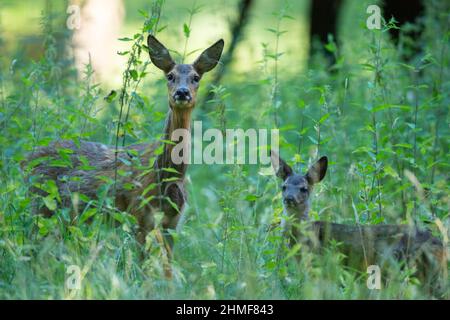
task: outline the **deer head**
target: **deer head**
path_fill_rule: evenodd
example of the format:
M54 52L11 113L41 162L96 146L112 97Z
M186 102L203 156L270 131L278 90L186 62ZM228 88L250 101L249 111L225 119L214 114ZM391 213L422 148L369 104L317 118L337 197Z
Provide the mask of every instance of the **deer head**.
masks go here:
M169 102L171 109L190 109L194 108L196 101L196 97L200 81L204 73L213 69L217 64L221 56L224 45L224 41L221 39L200 54L200 56L191 64L179 64L175 63L166 47L162 44L153 36L149 35L147 41L150 57L153 64L164 72L167 79Z
M322 180L325 176L327 169L328 161L326 156L322 157L310 167L305 175L295 173L291 167L272 150L271 157L272 165L277 176L283 180L282 187L282 193L283 203L287 213L290 215L294 215L300 219L307 219L310 206L310 195L314 185Z

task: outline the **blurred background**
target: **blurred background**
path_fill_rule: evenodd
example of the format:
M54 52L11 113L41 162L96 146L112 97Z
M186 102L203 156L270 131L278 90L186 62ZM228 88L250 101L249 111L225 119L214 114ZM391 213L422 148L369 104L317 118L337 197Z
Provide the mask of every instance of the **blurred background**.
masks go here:
M281 156L299 171L303 171L322 154L330 159L327 177L314 190L311 218L352 224L415 223L425 225L442 238L449 235L449 113L450 97L449 40L450 2L443 0L417 1L327 0L125 0L0 0L0 298L44 298L67 297L62 284L66 264L92 264L79 298L301 298L430 298L418 293L417 285L405 271L402 281L378 292L368 291L363 276L339 268L338 256L329 256L330 260L305 260L300 267L294 258L295 252L278 251L284 242L280 230L271 231L268 226L280 220L283 211L278 182L267 167L256 165L190 165L187 175L188 206L176 238L174 267L177 279L172 283L164 281L157 255L150 257L143 266L139 261L131 230L134 226L121 213L113 216L121 226L113 229L102 221L104 206L86 212L96 220L91 224L78 221L69 227L69 210L61 210L51 219L38 219L30 214L30 197L19 164L28 152L55 139L90 140L113 145L117 140L122 145L156 141L160 136L168 108L166 80L162 72L150 64L144 38L151 31L167 47L177 62L192 62L202 50L221 38L225 39L225 50L219 66L202 79L193 120L203 120L203 128L276 128L280 130ZM379 5L381 18L380 29L370 29L367 22L377 11L367 9L374 4ZM107 244L97 259L93 247L102 245ZM437 218L447 229L437 228Z
M80 5L80 29L73 31L72 45L74 45L80 60L85 63L90 52L95 71L100 74L102 82L109 84L120 84L121 73L126 63L126 57L117 56L117 51L125 51L128 44L117 40L119 38L131 35L142 26L143 19L138 10L148 10L152 5L151 1L141 0L129 1L105 0L72 1L56 0L18 1L2 0L0 6L1 29L3 34L2 55L11 57L19 55L24 59L38 59L43 55L42 38L40 24L43 11L51 10L55 17L54 28L60 29L61 38L66 31L63 29L72 12L64 14L71 4ZM165 27L157 37L168 47L181 52L184 48L185 40L183 26L190 21L190 10L195 9L199 11L191 18L190 33L187 51L201 50L222 37L228 45L231 38L231 27L240 14L241 4L239 0L212 1L170 0L165 3L160 22ZM277 17L273 14L278 8L279 2L267 0L258 1L249 1L248 14L248 26L241 32L246 41L240 41L233 62L233 71L244 72L253 69L262 58L262 43L272 42L273 35L265 29L276 27ZM286 56L282 63L286 70L297 72L304 68L309 47L308 24L309 1L293 1L288 8L295 19L284 21L283 28L289 29L289 36L280 43L279 48ZM192 62L194 57L187 58Z
M352 33L353 42L358 42L359 17L368 16L366 12L367 4L362 1L327 0L312 2L308 0L290 1L248 0L203 1L199 0L168 0L165 5L161 18L164 28L159 38L173 50L182 50L185 44L184 25L188 23L191 29L187 51L199 50L219 38L225 38L227 45L234 37L239 38L232 65L234 72L243 72L251 70L263 59L263 44L273 43L274 35L273 30L280 26L277 20L280 7L289 18L282 21L282 29L290 33L278 43L278 49L285 57L280 60L279 67L286 72L295 73L305 69L312 38L316 37L323 42L327 42L328 33ZM46 11L55 18L52 24L61 37L66 33L72 31L70 40L79 64L86 63L90 54L96 71L106 83L118 83L120 79L120 72L125 66L126 58L116 55L117 51L124 51L127 45L117 39L131 34L142 25L142 16L138 10L148 10L151 6L151 1L141 0L128 1L118 0L47 0L25 1L2 0L0 4L0 21L3 34L2 52L3 56L18 56L23 59L39 59L43 54L43 36L41 32L41 18ZM421 1L414 0L405 8L396 1L384 4L386 14L388 19L395 14L397 21L413 23L423 12Z

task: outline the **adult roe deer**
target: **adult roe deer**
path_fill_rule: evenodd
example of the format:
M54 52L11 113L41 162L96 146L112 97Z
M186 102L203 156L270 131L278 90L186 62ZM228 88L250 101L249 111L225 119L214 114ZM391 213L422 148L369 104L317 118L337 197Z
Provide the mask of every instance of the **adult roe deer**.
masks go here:
M283 225L284 232L289 238L289 245L301 243L314 250L323 249L332 240L338 243L337 250L345 255L344 263L349 266L365 272L370 265L378 265L382 269L393 261L406 263L410 266L416 266L416 274L429 292L440 292L447 287L447 253L443 242L426 230L421 230L415 226L382 224L376 225L351 225L335 223L324 221L310 221L308 213L310 206L310 198L314 185L322 180L325 176L328 164L328 157L322 157L310 167L305 175L297 173L272 150L271 155L272 165L276 174L282 181L282 194L284 213L291 217L292 222L288 225Z
M155 227L155 211L162 211L164 215L161 223L163 230L176 227L186 199L184 180L187 166L185 162L173 161L171 153L175 143L186 143L183 138L171 137L176 129L185 129L190 132L191 114L195 106L197 90L203 74L213 69L219 61L224 45L223 39L218 41L207 49L191 64L176 64L167 49L153 36L149 35L147 41L151 62L165 73L167 79L169 108L166 119L163 140L172 140L173 144L158 142L151 144L140 144L128 146L117 153L114 147L95 142L81 141L77 142L66 140L55 141L44 147L40 147L33 151L22 165L31 164L32 169L31 174L38 177L38 181L31 187L32 191L44 197L49 193L38 187L48 180L56 181L62 205L70 207L72 194L82 194L91 199L97 198L97 191L105 182L101 179L102 175L113 179L118 170L129 172L124 176L119 176L120 180L116 182L114 195L116 207L120 210L129 212L137 218L139 230L136 239L144 245L147 233ZM61 159L61 152L70 158L70 166L57 166L55 160ZM39 205L35 202L37 211L47 216L53 215L54 211L45 206ZM168 232L163 232L170 259L172 244L172 240ZM153 169L143 168L153 157L154 161ZM163 152L155 156L155 150L164 143ZM135 160L139 159L137 167L126 164ZM82 203L77 206L82 209L87 203ZM86 169L86 164L92 168Z

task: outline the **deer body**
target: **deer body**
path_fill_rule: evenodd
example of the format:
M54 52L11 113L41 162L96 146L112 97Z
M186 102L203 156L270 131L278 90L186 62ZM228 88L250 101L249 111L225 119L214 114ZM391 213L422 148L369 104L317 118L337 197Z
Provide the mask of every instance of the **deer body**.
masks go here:
M397 261L402 260L408 263L416 264L419 272L435 271L441 267L440 263L445 261L445 250L441 241L426 230L420 230L416 227L412 227L407 225L350 225L320 221L308 222L306 229L302 233L297 235L295 241L307 243L312 248L321 250L332 240L338 244L338 250L346 256L345 261L347 265L364 271L371 265L378 265L381 267L389 264L392 260Z
M54 142L45 147L39 147L28 157L27 162L40 159L37 165L33 167L32 174L39 177L39 181L52 180L56 182L63 206L71 206L71 195L77 192L93 199L98 197L98 191L105 183L101 177L114 178L117 171L127 173L119 176L114 189L115 204L119 210L129 212L137 218L139 229L137 236L138 241L143 245L147 233L155 227L154 213L161 210L164 214L161 223L163 229L172 229L176 227L186 200L184 181L187 166L185 162L175 163L172 158L173 144L165 143L163 152L155 158L153 169L143 172L143 167L148 170L149 160L155 156L155 150L162 142L132 145L118 151L117 155L114 147L95 142L81 141L77 144L72 141L63 140ZM150 34L147 41L152 62L165 73L168 81L169 110L167 114L164 131L164 140L170 140L174 143L187 143L185 138L173 139L173 133L180 128L190 132L191 115L195 105L199 82L203 74L216 66L223 50L223 41L220 40L203 52L193 64L176 64L172 59L167 49ZM60 159L60 149L69 150L70 166L51 166L51 160ZM47 217L54 212L43 206L37 209ZM165 233L167 247L170 256L172 244L170 236ZM31 190L45 197L47 192L33 186ZM82 210L86 203L74 204L76 210ZM83 159L87 159L90 168L83 168ZM142 202L146 197L151 199L148 203ZM151 187L154 183L158 187Z
M438 286L437 282L445 273L447 265L446 249L442 241L433 235L430 231L407 225L351 225L335 223L324 221L309 221L308 216L310 196L314 185L322 180L325 176L327 168L327 158L323 157L313 164L305 175L295 173L289 165L277 155L272 153L271 157L273 166L278 177L283 180L282 195L285 213L292 217L294 221L284 225L284 231L288 238L291 246L297 243L303 244L308 248L319 253L333 242L338 243L337 250L345 255L344 263L348 266L366 272L368 265L378 265L381 269L393 261L398 262L402 261L417 268L417 275L423 282L426 287L430 288Z

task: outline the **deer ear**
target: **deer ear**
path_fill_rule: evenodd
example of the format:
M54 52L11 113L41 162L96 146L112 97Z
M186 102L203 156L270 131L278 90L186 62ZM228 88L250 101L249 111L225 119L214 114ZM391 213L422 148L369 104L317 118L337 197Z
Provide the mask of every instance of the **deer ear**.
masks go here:
M172 70L175 65L175 63L169 53L168 49L162 44L153 36L149 35L147 39L147 43L148 45L150 58L153 64L160 69L167 73Z
M193 66L200 75L213 69L218 63L222 53L224 45L224 41L221 39L211 46L204 51L202 53L195 61L193 64Z
M317 183L321 181L325 176L327 169L328 164L328 160L326 156L325 156L323 157L322 157L315 163L310 167L306 175L306 178L309 184L312 185Z
M276 152L272 151L270 151L270 153L272 165L276 174L276 176L284 180L289 176L292 175L293 171L291 167L282 159L279 156Z

